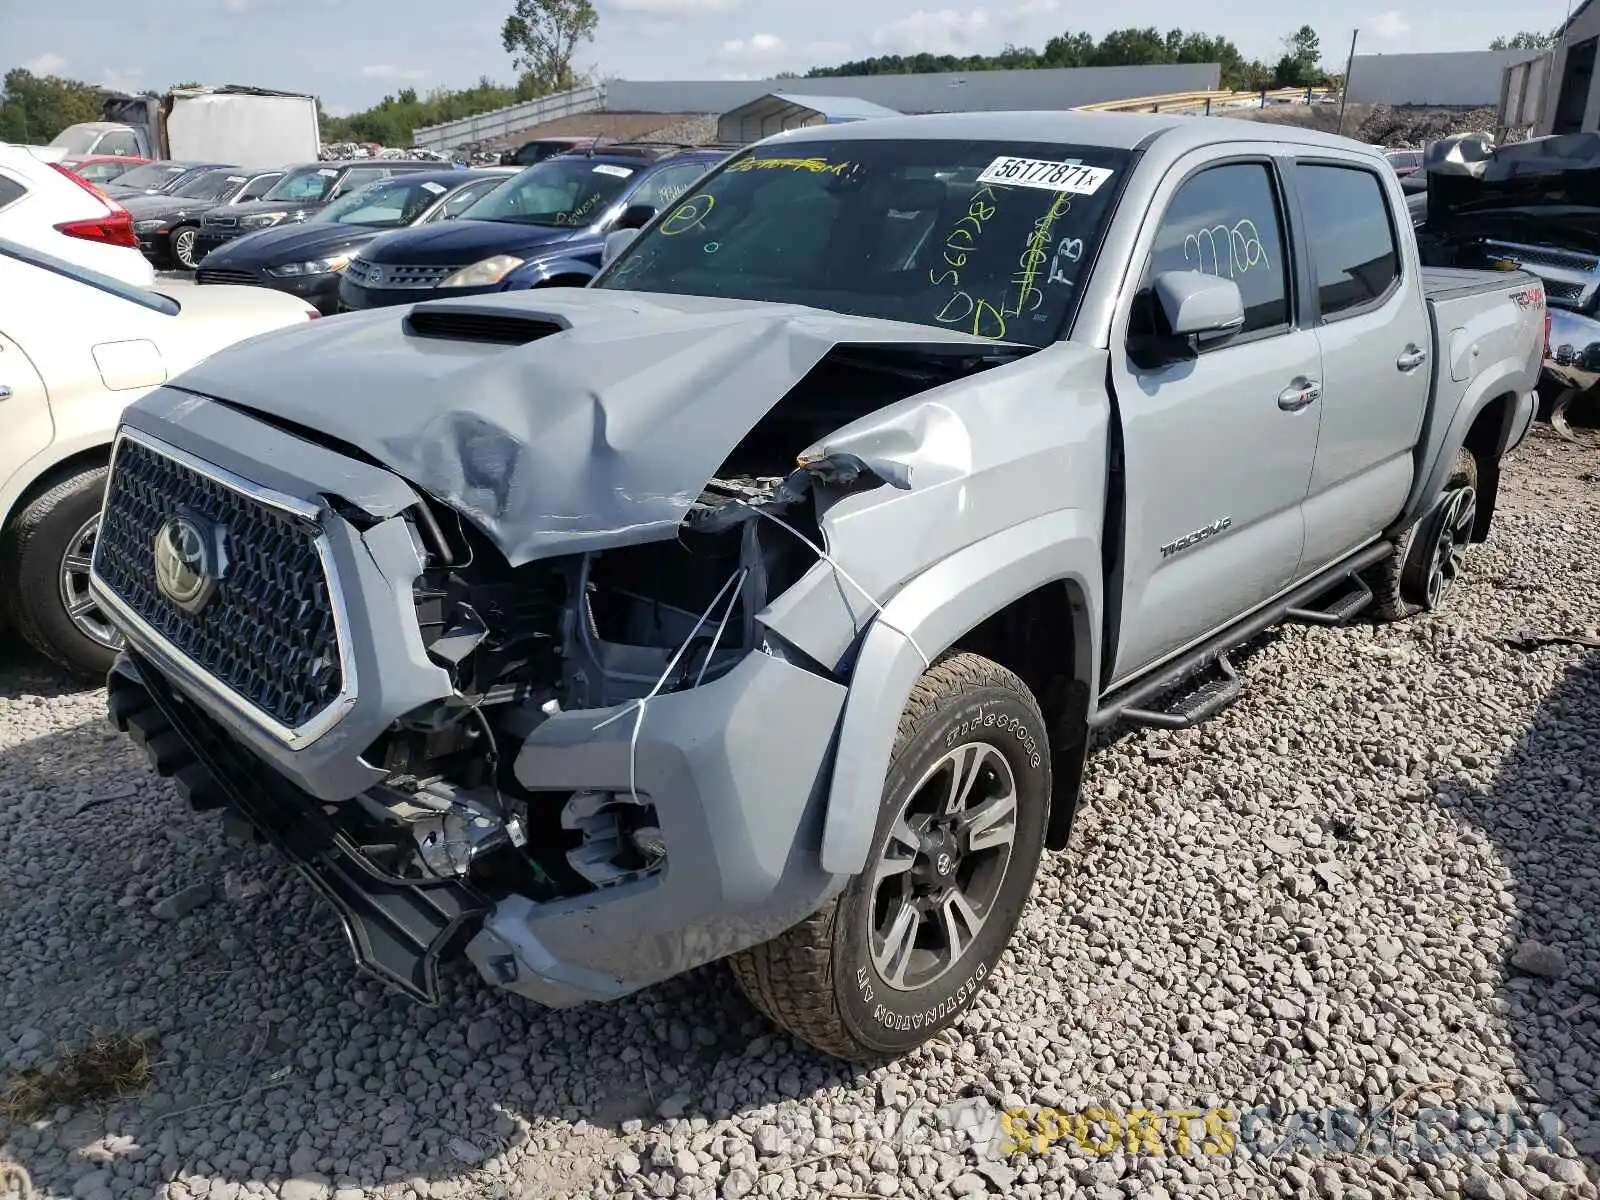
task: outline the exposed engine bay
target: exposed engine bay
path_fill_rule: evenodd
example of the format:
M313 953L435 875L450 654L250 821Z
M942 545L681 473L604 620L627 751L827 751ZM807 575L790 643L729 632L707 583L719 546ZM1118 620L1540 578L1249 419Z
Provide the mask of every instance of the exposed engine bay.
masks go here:
M616 792L531 790L507 766L530 733L556 713L627 706L609 720L640 723L649 700L714 681L757 648L788 655L818 673L840 673L842 664L812 662L761 626L756 615L827 556L820 517L844 496L874 488L909 488L906 469L891 461L870 463L853 454L825 454L797 463L795 451L896 402L1020 357L1019 350L852 345L827 353L742 439L690 507L673 538L542 559L513 568L485 535L457 511L433 499L411 513L412 535L426 566L413 591L428 658L451 673L456 696L398 720L362 757L388 777L358 800L365 817L403 838L362 837L364 851L396 876L463 877L492 896L516 893L537 900L565 897L642 878L662 869L667 854L651 798L635 788Z

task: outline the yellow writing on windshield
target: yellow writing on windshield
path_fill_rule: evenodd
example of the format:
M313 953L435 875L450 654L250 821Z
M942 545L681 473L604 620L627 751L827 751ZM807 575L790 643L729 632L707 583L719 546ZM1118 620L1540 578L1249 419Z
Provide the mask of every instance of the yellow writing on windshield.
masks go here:
M684 201L668 215L659 228L659 236L670 237L687 232L699 226L715 206L715 198L709 194L700 193Z
M841 175L856 165L852 162L831 163L822 157L804 158L746 158L728 167L727 172L734 173L768 169L785 169L817 174Z
M1041 269L1050 259L1051 239L1054 226L1057 220L1071 209L1067 193L1058 193L1046 212L1035 223L1025 245L1024 251L1018 262L1019 271L1012 281L1020 289L1012 316L1037 309L1043 300L1043 292L1035 285Z

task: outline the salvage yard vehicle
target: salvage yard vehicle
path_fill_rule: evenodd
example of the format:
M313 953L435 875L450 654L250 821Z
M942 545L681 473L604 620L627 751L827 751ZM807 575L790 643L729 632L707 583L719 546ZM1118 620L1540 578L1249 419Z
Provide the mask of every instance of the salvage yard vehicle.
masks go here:
M1201 722L1239 694L1229 651L1276 622L1398 618L1439 607L1491 520L1502 457L1528 430L1545 323L1542 290L1529 275L1424 270L1395 176L1380 156L1342 138L1248 122L1080 113L926 115L790 131L735 154L623 245L589 287L426 303L341 317L221 353L129 408L119 433L91 587L129 642L107 681L110 713L189 802L275 844L338 911L360 965L417 998L436 1001L440 958L463 952L488 982L553 1007L615 998L718 958L770 1019L827 1053L858 1060L906 1052L960 1018L995 973L1046 849L1068 842L1091 730L1118 721L1172 729Z
M59 164L41 161L30 148L0 144L0 236L47 252L134 285L153 284L154 271L138 252L131 216L123 205ZM22 302L16 294L0 297L0 306Z
M252 232L302 222L325 207L367 184L408 172L440 170L440 164L432 160L411 159L379 162L367 161L329 163L318 161L290 168L258 199L205 213L194 252L201 258L222 244Z
M0 621L54 661L88 677L103 678L122 640L89 595L89 557L97 529L111 444L121 407L225 345L317 315L300 301L250 288L198 290L179 281L138 288L45 251L0 238L0 466Z
M1429 149L1424 207L1414 211L1423 250L1433 261L1466 267L1523 270L1543 280L1550 314L1550 332L1542 394L1552 425L1564 437L1576 441L1565 418L1569 406L1583 397L1592 410L1600 381L1600 133L1588 132L1544 137L1498 146L1477 135L1461 135L1434 142Z
M140 249L155 266L193 270L199 262L196 244L202 215L211 209L224 208L259 199L284 175L282 169L252 173L225 167L197 173L168 191L152 195L130 196L123 202L133 217Z
M200 284L244 284L272 287L304 298L327 316L337 311L340 274L361 248L388 231L452 220L515 173L514 169L497 167L484 170L454 169L410 172L359 187L301 222L244 235L210 252L195 279Z
M552 156L520 173L460 214L451 225L392 232L366 246L342 273L339 286L341 308L356 310L417 302L441 294L455 297L546 286L581 286L599 270L606 235L620 228L642 225L694 184L727 152L619 142L576 154Z

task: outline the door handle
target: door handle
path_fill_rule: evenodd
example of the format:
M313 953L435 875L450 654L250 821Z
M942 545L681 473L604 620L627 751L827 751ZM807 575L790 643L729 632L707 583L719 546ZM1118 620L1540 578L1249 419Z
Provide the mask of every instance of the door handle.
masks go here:
M1427 360L1428 354L1427 350L1419 348L1413 344L1408 346L1399 356L1396 361L1397 368L1404 372L1415 370Z
M1320 399L1320 386L1319 381L1298 377L1277 396L1278 407L1285 411L1299 411Z

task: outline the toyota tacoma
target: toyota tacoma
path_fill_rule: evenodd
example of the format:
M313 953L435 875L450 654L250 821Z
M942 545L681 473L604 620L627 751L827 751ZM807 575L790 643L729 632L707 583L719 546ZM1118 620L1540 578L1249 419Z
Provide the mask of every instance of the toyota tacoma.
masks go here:
M1544 291L1530 275L1424 268L1397 176L1375 150L1314 132L1216 119L1044 113L932 115L790 131L736 153L640 229L615 232L590 286L424 303L336 317L213 355L125 412L93 560L93 593L127 638L107 685L111 715L188 800L277 846L337 910L360 965L423 1001L438 1000L440 961L463 954L487 982L552 1007L613 999L717 959L768 1017L821 1050L852 1060L902 1054L962 1017L993 976L1046 850L1067 844L1091 732L1113 722L1181 729L1220 711L1241 687L1228 653L1275 623L1398 619L1439 606L1491 522L1502 458L1528 431L1545 332Z

